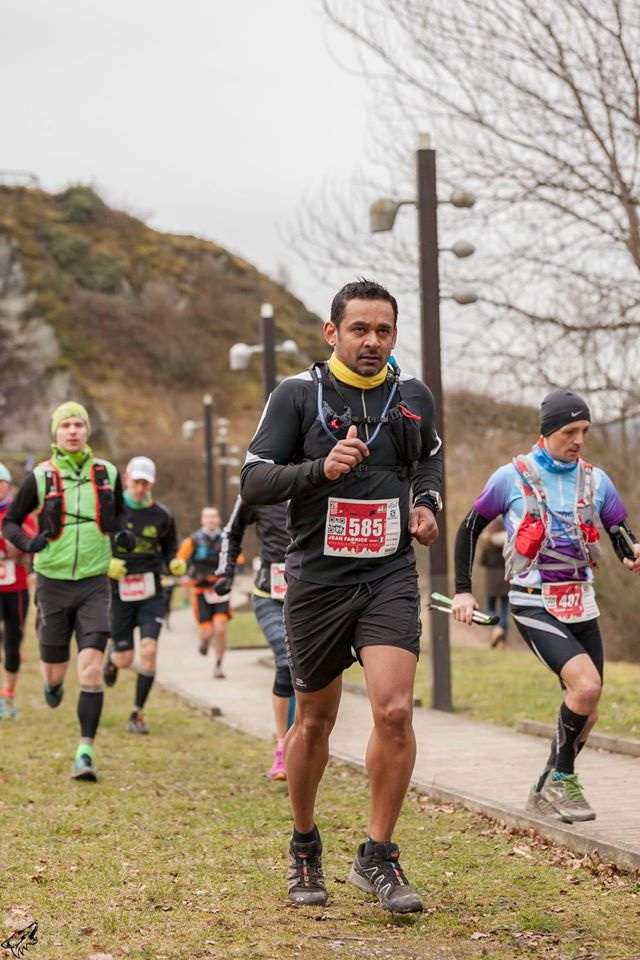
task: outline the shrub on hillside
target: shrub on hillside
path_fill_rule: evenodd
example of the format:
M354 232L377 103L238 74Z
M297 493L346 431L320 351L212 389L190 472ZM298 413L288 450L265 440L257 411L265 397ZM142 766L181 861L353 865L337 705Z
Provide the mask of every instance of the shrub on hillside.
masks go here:
M74 276L80 286L100 293L114 294L120 292L125 278L125 268L119 260L106 254L102 253L86 261L80 269L76 270Z
M74 222L86 222L92 219L96 211L104 206L101 200L92 188L84 185L72 185L62 193L57 195L56 199L67 221Z
M73 233L62 227L48 227L44 233L44 241L49 252L61 269L68 271L77 266L78 262L84 260L91 243L83 237Z

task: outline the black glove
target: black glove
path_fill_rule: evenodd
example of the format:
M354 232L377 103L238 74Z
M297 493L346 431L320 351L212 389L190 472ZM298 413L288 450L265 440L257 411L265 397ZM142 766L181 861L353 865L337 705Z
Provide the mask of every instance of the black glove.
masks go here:
M48 545L49 541L48 536L43 533L38 533L32 538L30 538L25 548L24 552L29 553L37 553L44 549Z
M229 593L231 590L233 582L233 577L224 577L219 579L218 579L214 585L214 590L219 596L223 596Z
M128 530L120 530L115 534L114 541L116 547L123 552L133 552L136 545L136 538L134 533Z

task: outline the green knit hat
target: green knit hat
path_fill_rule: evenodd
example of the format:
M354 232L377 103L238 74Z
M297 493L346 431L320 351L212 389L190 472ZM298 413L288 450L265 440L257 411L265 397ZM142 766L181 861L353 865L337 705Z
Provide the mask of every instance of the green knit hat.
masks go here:
M51 426L52 435L54 440L56 439L57 428L63 420L71 417L75 417L83 420L87 427L87 436L90 436L90 425L89 416L84 406L78 402L68 401L59 405L54 411L52 415Z

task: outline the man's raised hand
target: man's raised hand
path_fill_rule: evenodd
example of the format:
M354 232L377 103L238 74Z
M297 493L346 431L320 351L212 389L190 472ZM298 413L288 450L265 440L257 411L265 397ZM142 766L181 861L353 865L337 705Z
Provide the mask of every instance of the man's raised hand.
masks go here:
M353 425L348 428L347 435L344 439L337 442L325 459L324 472L328 480L337 480L340 476L348 473L369 455L369 451L367 445L357 437L357 427Z

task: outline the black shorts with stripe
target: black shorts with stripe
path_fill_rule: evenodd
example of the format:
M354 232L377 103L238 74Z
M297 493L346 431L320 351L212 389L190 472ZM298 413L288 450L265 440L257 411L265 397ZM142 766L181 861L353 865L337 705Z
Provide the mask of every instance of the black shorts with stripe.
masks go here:
M601 678L603 677L603 645L597 618L577 623L563 623L541 606L511 605L511 611L519 631L527 644L543 663L559 676L564 665L575 656L586 653L592 660Z
M111 635L114 648L118 653L134 649L134 629L139 626L141 637L158 640L163 625L167 610L167 601L163 590L160 587L155 595L144 600L124 601L116 594L112 595L111 610Z
M396 570L376 580L342 586L312 583L289 577L284 612L288 661L295 689L302 692L312 692L324 688L360 657L359 652L364 646L383 645L405 649L419 657L421 629L419 589L416 568L412 566Z

